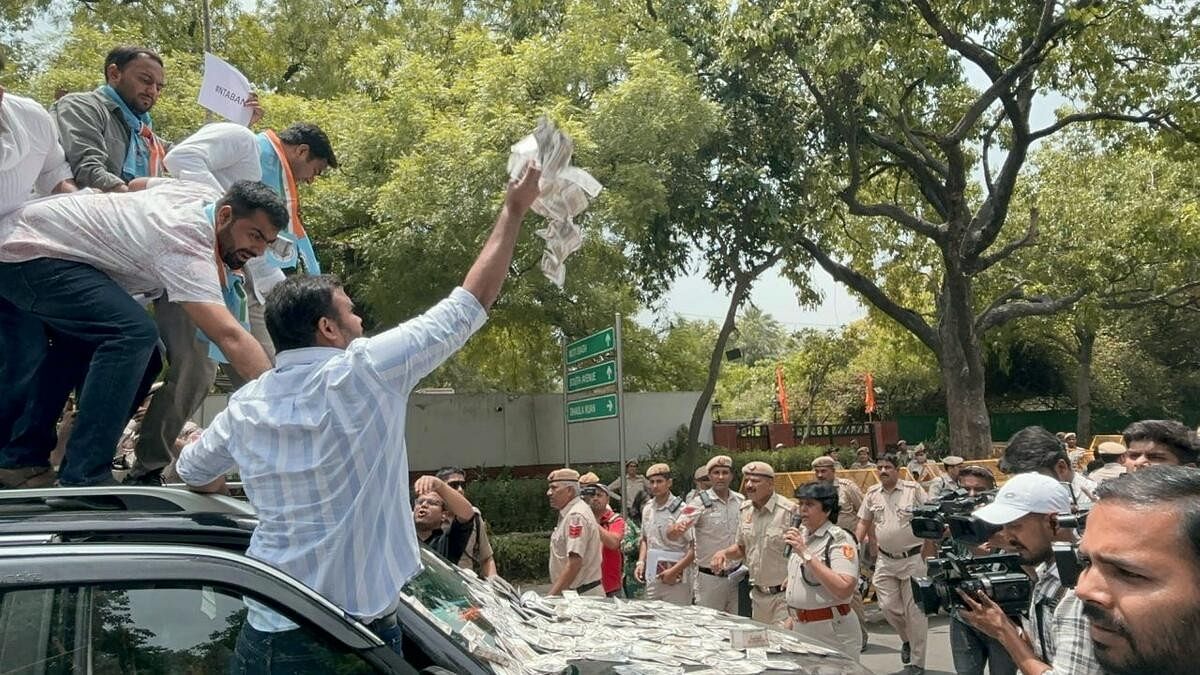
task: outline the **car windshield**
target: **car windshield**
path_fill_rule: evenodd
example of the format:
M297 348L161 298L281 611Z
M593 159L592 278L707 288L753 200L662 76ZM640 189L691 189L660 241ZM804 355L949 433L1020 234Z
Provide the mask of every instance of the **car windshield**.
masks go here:
M517 596L506 581L486 582L465 573L429 550L421 548L423 570L406 584L402 591L404 597L412 607L423 614L442 631L458 640L469 651L486 661L504 663L517 656L506 651L492 622L500 620L504 614L516 611Z

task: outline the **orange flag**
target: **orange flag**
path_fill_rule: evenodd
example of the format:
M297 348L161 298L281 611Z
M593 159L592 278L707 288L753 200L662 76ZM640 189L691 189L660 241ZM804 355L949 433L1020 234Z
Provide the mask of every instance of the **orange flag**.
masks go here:
M782 423L790 423L789 416L788 401L784 381L783 369L781 365L777 365L776 374L777 398L780 406Z
M865 375L865 412L871 414L875 412L876 408L875 390L873 376L870 372Z

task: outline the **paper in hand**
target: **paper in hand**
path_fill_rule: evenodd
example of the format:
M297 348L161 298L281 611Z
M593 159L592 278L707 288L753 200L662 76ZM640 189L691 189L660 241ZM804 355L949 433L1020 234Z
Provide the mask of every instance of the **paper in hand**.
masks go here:
M543 116L539 121L534 133L512 146L508 166L510 177L518 179L529 160L536 159L542 171L540 182L541 194L531 207L534 212L547 218L546 227L535 232L547 242L540 266L545 276L561 288L565 281L566 272L565 259L582 246L582 234L573 219L585 210L603 187L586 171L570 165L574 141Z
M251 85L247 78L234 67L222 59L210 53L205 53L203 77L197 102L203 107L233 122L243 125L249 125L253 111L244 105L252 92Z

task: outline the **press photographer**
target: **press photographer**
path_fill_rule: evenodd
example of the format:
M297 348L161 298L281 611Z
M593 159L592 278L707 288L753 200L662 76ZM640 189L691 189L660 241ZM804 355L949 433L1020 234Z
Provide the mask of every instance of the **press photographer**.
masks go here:
M1147 467L1126 476L1102 483L1097 493L1101 500L1090 515L1080 549L1086 565L1075 591L1090 622L1091 645L1105 675L1179 675L1196 672L1200 661L1200 469L1169 466Z
M1042 675L1047 672L1076 674L1101 672L1094 655L1082 604L1073 592L1061 583L1054 558L1053 543L1064 531L1059 528L1059 514L1070 512L1072 501L1066 487L1053 478L1035 473L1016 475L1002 487L992 503L979 509L974 515L981 521L1002 527L1000 536L1006 550L1015 551L1023 565L1034 567L1036 577L1025 615L1019 626L1007 615L1004 608L986 594L959 591L966 607L960 610L960 616L973 626L1001 642L1021 671L1027 675Z
M931 561L932 572L939 575L914 580L914 594L927 613L933 614L945 603L952 619L949 627L952 656L956 675L982 675L986 666L990 675L1014 675L1016 667L1002 643L968 624L958 613L964 602L956 593L963 583L976 587L995 588L994 580L999 576L1005 578L1001 583L1016 591L1016 597L1025 599L1016 605L1023 610L1032 591L1032 582L1020 568L1020 557L1010 557L999 563L978 565L973 562L998 550L999 528L987 525L968 514L994 498L995 480L993 474L983 466L970 465L960 468L957 477L958 488L931 505L936 512L927 521L925 517L914 517L914 533L921 535L948 533L949 539L943 550L949 555ZM963 565L954 565L958 560L967 562Z

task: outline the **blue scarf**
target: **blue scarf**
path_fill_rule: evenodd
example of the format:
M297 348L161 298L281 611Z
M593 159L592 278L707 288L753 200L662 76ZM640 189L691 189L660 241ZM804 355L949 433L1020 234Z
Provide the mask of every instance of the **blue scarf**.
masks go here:
M216 259L215 264L224 267L224 276L225 282L222 288L222 294L226 307L240 324L248 331L250 327L248 312L247 297L243 277L224 266L224 262ZM197 329L197 337L201 342L209 344L208 352L209 358L219 363L229 363L229 361L214 342L210 340L203 332ZM210 223L215 227L215 215L216 203L205 206L205 212Z
M98 89L116 103L130 132L130 136L121 174L122 179L127 182L137 177L148 177L150 173L150 149L140 132L143 125L153 128L152 120L148 112L138 115L133 112L115 89L107 84Z
M265 133L258 133L258 140L262 182L275 191L287 202L290 217L292 208L298 208L298 204L288 201L288 195L284 184L286 179L281 160L274 146ZM296 255L288 260L281 260L270 251L265 255L271 263L282 269L292 269L302 262L307 275L321 275L321 268L310 239L307 235L298 236L289 223L288 230L279 234L292 240L295 245Z

